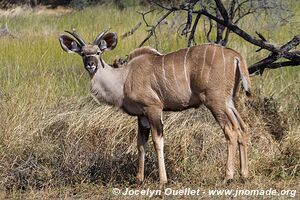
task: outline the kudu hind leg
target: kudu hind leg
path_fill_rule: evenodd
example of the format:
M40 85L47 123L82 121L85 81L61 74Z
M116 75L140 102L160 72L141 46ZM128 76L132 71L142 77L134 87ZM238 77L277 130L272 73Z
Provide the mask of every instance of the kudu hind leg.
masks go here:
M240 156L240 173L243 179L246 179L248 176L248 160L247 153L248 137L247 128L245 124L241 118L238 112L234 106L233 104L232 106L228 107L226 113L233 126L233 131L236 132L237 136L238 136L237 139L239 148Z
M138 117L138 132L137 139L138 157L138 164L137 181L140 185L144 180L144 173L145 159L145 155L147 143L149 136L150 130L150 126L148 121L147 118L143 117Z
M239 122L240 128L238 131L238 140L240 156L240 174L243 179L249 178L248 177L248 146L249 138L248 131L246 125L240 116L237 110L233 107L232 109L235 116L238 122Z
M226 171L226 175L224 181L226 183L230 182L233 178L234 172L234 165L235 157L237 146L237 134L238 133L233 130L233 126L231 122L226 113L226 107L225 105L223 106L214 106L216 107L206 106L209 108L216 120L219 124L223 130L224 133L227 141L227 158Z

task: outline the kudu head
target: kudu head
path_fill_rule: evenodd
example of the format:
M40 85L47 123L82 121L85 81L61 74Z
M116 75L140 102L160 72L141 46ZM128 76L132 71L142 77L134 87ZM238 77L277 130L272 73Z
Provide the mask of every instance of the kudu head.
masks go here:
M86 69L92 77L92 75L94 75L99 67L104 67L104 64L101 57L102 53L105 51L114 49L117 44L117 37L116 33L107 33L108 30L105 30L98 35L92 44L86 44L84 40L78 35L74 32L64 31L66 32L73 36L74 37L71 37L67 35L61 35L59 38L60 44L63 50L69 53L76 53L82 56L84 65Z

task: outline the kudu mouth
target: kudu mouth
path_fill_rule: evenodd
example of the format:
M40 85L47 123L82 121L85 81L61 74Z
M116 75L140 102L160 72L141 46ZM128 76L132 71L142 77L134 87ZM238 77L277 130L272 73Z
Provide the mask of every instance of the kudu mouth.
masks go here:
M93 75L97 72L99 63L98 58L94 55L87 55L89 56L84 56L83 59L85 67L85 69L90 73L88 74ZM101 59L100 56L99 59Z

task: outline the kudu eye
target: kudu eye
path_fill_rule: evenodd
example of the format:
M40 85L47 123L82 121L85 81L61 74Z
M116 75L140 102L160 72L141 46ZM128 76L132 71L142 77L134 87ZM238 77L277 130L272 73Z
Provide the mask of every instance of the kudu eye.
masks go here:
M95 54L100 55L101 52L99 51Z

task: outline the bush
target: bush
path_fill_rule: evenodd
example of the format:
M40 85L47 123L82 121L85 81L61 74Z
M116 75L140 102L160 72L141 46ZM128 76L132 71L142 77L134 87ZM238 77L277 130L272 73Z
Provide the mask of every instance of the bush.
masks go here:
M105 0L71 0L70 5L72 7L76 9L83 9L83 8L88 6L97 4L101 4L105 3Z
M69 5L71 2L71 0L24 0L1 0L0 3L0 8L4 8L5 9L18 5L28 5L32 7L34 7L38 5L52 5L50 6L55 7L61 5Z
M0 8L2 8L6 9L14 6L23 5L28 5L32 7L34 7L38 5L48 5L52 7L63 6L69 6L76 9L82 9L85 7L94 5L99 4L111 4L115 5L118 9L123 9L127 7L136 6L140 5L144 6L148 5L147 0L112 0L114 1L108 0L24 0L0 0Z

